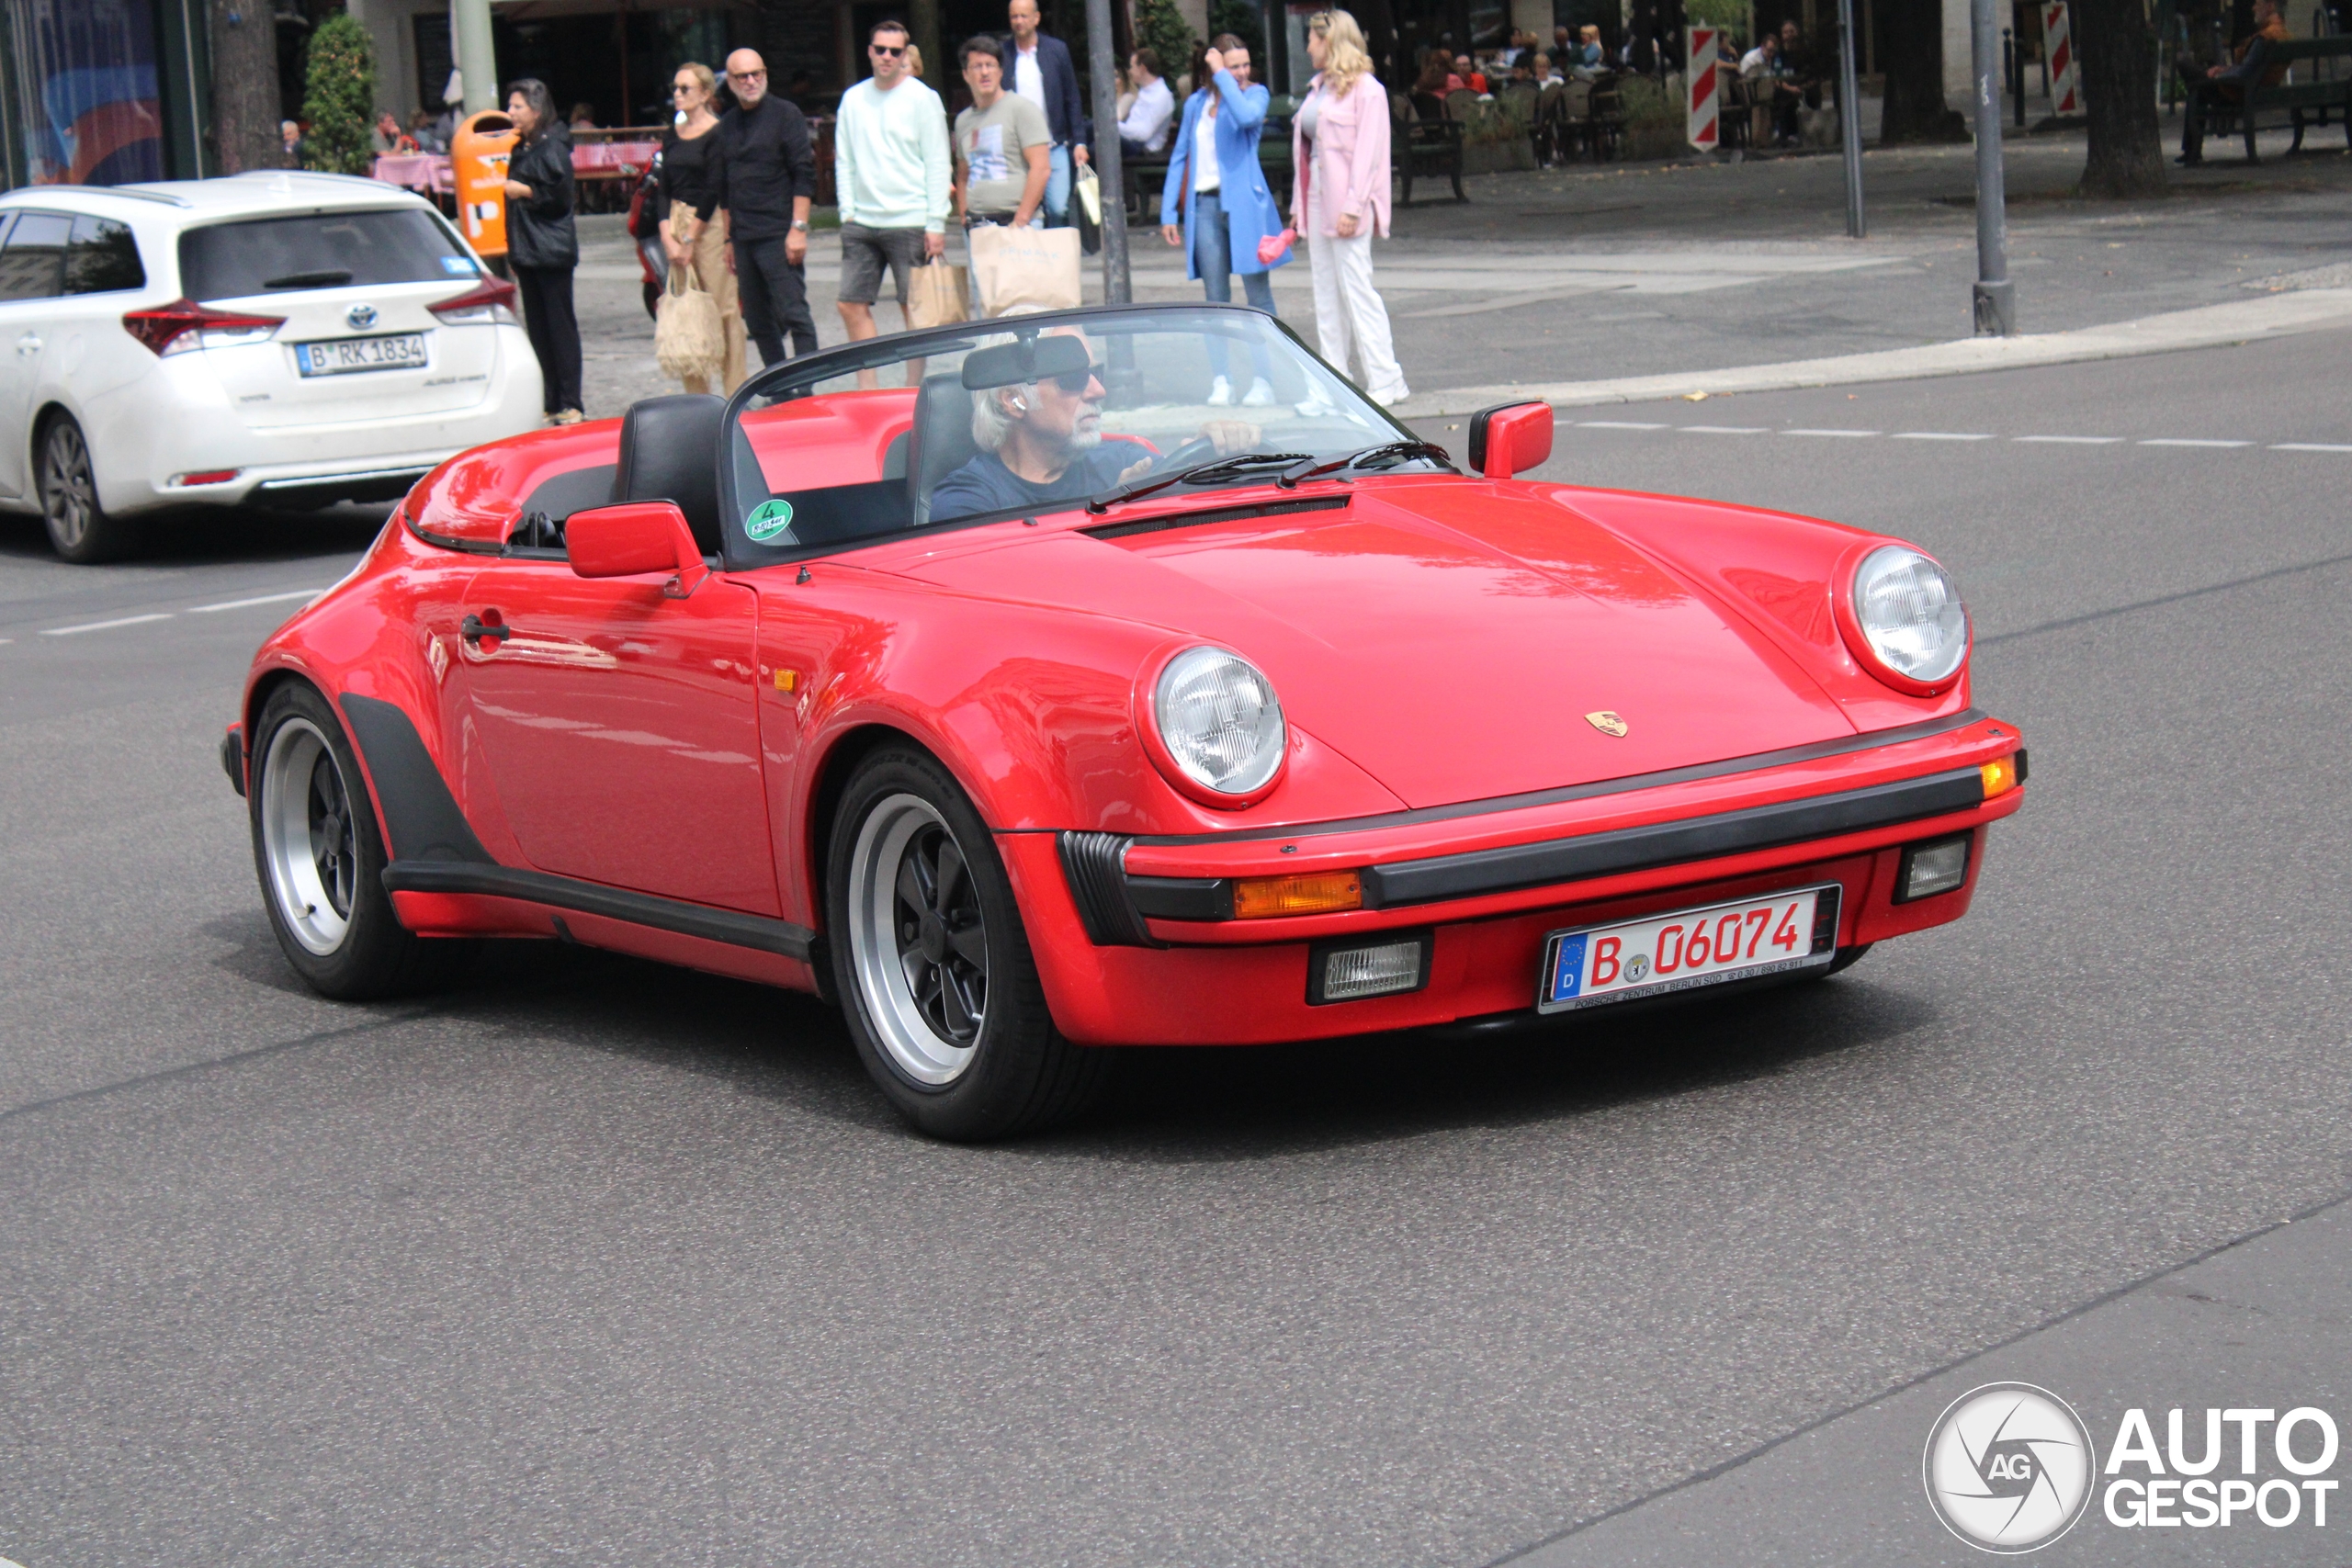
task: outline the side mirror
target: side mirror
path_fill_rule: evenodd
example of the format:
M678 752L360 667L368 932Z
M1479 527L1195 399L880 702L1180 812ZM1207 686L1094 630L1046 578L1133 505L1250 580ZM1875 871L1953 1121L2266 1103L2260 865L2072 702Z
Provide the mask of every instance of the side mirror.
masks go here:
M662 591L670 597L685 598L708 573L683 512L673 502L656 501L616 504L573 513L564 525L567 559L575 574L589 580L672 571L675 574Z
M1495 406L1474 414L1470 426L1469 465L1490 479L1507 479L1544 465L1552 456L1555 418L1549 405L1540 401Z

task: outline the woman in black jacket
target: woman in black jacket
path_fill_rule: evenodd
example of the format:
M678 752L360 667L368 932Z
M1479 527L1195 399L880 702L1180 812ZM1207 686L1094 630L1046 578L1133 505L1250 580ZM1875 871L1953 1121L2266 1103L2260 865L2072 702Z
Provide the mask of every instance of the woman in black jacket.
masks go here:
M582 421L582 344L573 307L573 274L580 257L573 215L574 187L570 131L557 117L548 89L537 79L522 79L509 85L507 114L519 135L509 159L506 186L508 260L524 303L526 328L543 372L545 409L549 424L573 424Z

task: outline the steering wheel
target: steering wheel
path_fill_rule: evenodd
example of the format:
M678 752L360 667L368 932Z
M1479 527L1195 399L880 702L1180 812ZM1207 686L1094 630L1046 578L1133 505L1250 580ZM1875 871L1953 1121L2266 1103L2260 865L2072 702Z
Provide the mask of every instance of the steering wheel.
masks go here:
M1216 443L1208 436L1196 436L1173 449L1155 461L1148 471L1155 475L1178 471L1207 460L1216 455Z

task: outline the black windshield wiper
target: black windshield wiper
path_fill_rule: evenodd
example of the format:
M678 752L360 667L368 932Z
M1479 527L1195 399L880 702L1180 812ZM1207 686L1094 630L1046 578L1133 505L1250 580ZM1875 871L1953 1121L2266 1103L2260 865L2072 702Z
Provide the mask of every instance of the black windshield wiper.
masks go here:
M1090 513L1099 515L1107 511L1111 506L1182 483L1216 479L1227 471L1242 472L1251 468L1312 460L1308 454L1252 452L1235 455L1186 468L1173 474L1142 478L1089 499L1085 506Z
M1453 466L1449 453L1440 446L1416 440L1401 440L1373 446L1340 457L1325 459L1311 458L1278 477L1276 483L1283 489L1294 488L1306 479L1340 471L1385 457L1399 462L1421 457L1442 463L1451 470Z
M348 269L321 269L287 275L264 281L264 288L272 289L340 286L350 282L354 274Z

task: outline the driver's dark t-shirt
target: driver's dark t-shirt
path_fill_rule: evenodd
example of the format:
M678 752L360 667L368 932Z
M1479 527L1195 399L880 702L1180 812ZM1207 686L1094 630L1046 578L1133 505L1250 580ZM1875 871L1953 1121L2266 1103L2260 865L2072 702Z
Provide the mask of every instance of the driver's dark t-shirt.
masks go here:
M1036 484L1013 474L995 453L980 452L937 484L933 492L930 515L933 522L944 522L969 515L1020 508L1063 509L1066 503L1080 501L1115 486L1121 471L1149 453L1127 441L1108 442L1075 460L1057 480Z

